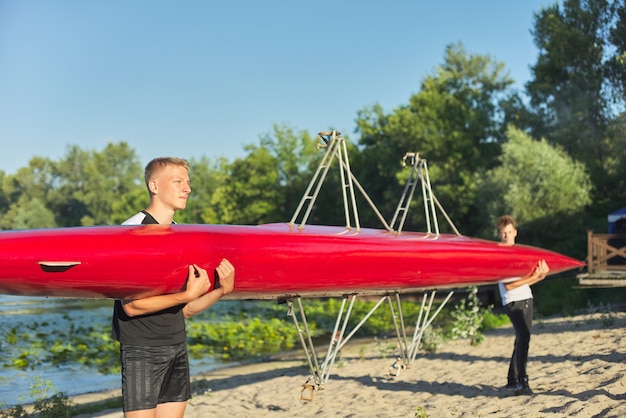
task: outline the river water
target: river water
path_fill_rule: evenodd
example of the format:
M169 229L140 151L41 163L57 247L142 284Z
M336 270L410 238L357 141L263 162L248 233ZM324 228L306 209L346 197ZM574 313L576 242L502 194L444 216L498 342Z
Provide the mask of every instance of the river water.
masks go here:
M31 349L33 339L41 339L50 340L51 337L67 335L67 330L72 326L100 330L107 333L110 331L113 300L64 299L60 298L30 297L23 297L0 295L0 351L2 358L0 369L0 406L31 403L33 399L40 397L38 393L31 394L31 388L37 381L50 383L53 388L49 396L58 390L70 396L82 393L113 389L121 387L121 379L118 373L106 375L101 373L95 368L74 364L58 366L47 363L31 364L23 370L6 366ZM217 362L209 358L190 361L193 374L216 368Z

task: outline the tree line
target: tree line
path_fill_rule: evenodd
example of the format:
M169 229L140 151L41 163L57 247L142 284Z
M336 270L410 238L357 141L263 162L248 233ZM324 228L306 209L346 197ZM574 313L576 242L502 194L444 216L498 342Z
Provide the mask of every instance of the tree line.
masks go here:
M461 42L446 46L441 63L422 79L417 90L405 103L387 112L379 104L363 108L356 115L356 131L344 136L348 140L351 169L384 216L393 214L410 170L400 164L405 152L416 152L427 160L433 191L462 234L494 239L496 217L507 212L518 219L521 242L553 249L581 258L585 255L586 229L606 231L606 214L626 204L626 115L624 111L626 80L626 8L624 0L569 0L536 11L531 31L538 50L537 61L531 65L532 77L522 90L516 90L504 64L489 56L468 53ZM0 230L118 224L147 205L148 198L143 179L143 166L129 143L110 143L102 150L88 150L69 145L64 157L56 161L39 155L13 174L0 171ZM324 152L317 149L316 134L278 123L255 144L244 146L245 157L234 159L203 157L190 159L193 191L186 210L176 215L179 223L253 224L289 221ZM338 176L331 176L324 184L311 218L310 223L344 224ZM415 200L404 230L422 230L424 219ZM359 200L361 226L381 227L378 218Z

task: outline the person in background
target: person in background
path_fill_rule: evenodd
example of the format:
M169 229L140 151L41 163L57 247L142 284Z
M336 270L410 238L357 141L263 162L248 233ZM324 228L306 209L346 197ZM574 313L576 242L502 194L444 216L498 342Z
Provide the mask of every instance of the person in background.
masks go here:
M186 341L185 319L208 308L233 290L235 273L233 265L224 258L215 268L220 286L209 291L212 285L207 271L196 264L189 265L186 284L180 292L130 300L115 300L112 324L112 337L120 342L120 355L122 370L123 409L125 418L178 418L183 417L187 402L191 395L188 355ZM191 190L189 176L189 163L183 159L166 157L151 160L145 169L145 180L150 196L150 203L148 207L127 220L123 224L173 224L175 211L184 209Z
M514 390L516 395L532 394L529 384L527 372L527 364L533 317L533 296L530 286L544 279L549 272L549 268L545 260L539 260L535 268L525 276L506 283L499 283L499 290L504 308L511 321L515 331L515 337L514 348L510 362L507 379L507 384L505 388ZM514 245L517 234L515 221L510 215L504 215L499 218L497 222L498 235L502 245L510 246Z

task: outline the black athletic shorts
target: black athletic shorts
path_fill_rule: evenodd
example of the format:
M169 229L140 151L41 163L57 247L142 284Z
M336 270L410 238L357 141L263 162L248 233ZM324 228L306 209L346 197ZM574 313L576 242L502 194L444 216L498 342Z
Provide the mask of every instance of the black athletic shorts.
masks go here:
M120 349L120 355L122 370L123 411L130 411L156 408L157 404L171 402L186 402L191 396L188 358L186 343L166 346L132 346L121 344Z

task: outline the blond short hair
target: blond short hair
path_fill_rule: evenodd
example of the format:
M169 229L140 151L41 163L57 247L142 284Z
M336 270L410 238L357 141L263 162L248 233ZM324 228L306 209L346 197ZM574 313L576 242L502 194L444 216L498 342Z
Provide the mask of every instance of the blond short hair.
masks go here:
M147 185L157 172L166 166L170 165L174 165L182 167L189 171L189 162L185 159L173 157L160 157L152 160L146 165L144 174L144 178Z

